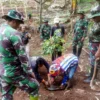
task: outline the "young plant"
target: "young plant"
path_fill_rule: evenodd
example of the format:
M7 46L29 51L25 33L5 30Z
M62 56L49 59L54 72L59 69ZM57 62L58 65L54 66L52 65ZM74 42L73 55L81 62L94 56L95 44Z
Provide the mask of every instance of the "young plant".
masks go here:
M45 40L42 45L43 50L43 54L48 55L46 54L51 54L55 51L63 51L63 49L64 49L62 45L63 45L64 42L65 44L65 40L63 38L56 36L51 37L49 40Z

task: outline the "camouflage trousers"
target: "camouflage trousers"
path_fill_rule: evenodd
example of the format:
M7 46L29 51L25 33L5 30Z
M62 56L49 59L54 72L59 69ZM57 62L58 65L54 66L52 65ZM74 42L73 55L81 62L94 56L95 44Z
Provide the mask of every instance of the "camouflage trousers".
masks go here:
M2 100L13 100L13 94L16 89L16 88L20 88L22 90L26 91L29 95L36 96L38 95L39 86L38 82L34 79L30 77L27 77L23 75L19 76L13 77L8 78L10 77L2 77L1 79L2 93Z
M73 47L79 46L78 47L78 48L82 48L83 46L83 42L79 41L73 41Z
M79 57L80 57L82 51L83 43L84 42L79 41L75 41L74 39L73 44L73 54Z
M45 33L45 34L42 33L40 37L40 38L44 40L48 40L50 38L50 34L46 33L48 34Z
M99 47L100 43L90 43L89 46L89 51L90 49L89 56L90 64L93 68L95 64L95 55Z

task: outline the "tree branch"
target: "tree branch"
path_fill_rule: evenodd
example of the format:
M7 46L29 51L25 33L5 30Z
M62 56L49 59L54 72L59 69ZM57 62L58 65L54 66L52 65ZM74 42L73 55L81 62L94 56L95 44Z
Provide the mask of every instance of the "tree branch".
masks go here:
M43 0L45 1L41 4L43 4L48 0Z
M37 0L33 0L36 2L39 4L41 3Z

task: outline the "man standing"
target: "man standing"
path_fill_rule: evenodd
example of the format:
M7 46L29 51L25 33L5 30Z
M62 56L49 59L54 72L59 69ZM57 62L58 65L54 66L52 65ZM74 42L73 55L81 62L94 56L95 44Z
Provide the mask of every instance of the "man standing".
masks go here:
M89 77L85 80L83 81L89 83L90 82L93 75L96 58L97 60L100 56L99 53L100 55L100 48L99 50L100 46L99 48L100 44L100 6L96 6L96 8L95 6L91 12L91 16L90 17L94 22L93 27L92 25L91 30L89 35L90 49L90 53L89 58L90 56L90 61L91 69Z
M48 23L48 20L44 20L44 24L40 27L40 35L42 36L40 36L42 40L46 40L50 38L51 27Z
M7 23L3 25L1 25L0 30L0 74L2 89L2 100L13 100L13 94L16 88L20 88L20 89L24 90L29 93L31 100L38 100L38 95L39 85L35 78L34 79L34 74L29 66L28 59L25 52L24 46L22 42L20 33L17 30L19 26L19 25L24 23L22 19L21 18L21 14L18 12L14 10L10 10L7 15L2 16L6 21Z
M79 17L79 20L76 21L74 28L74 32L73 45L73 54L74 54L79 57L80 57L80 56L82 49L84 40L86 36L88 25L88 23L86 19L85 18L84 12L82 11L78 13ZM78 45L78 49L77 47Z
M61 37L59 38L64 38L65 32L65 31L64 27L59 24L60 22L59 18L55 18L54 21L55 26L52 27L51 32L51 37L54 36ZM62 56L62 51L54 51L52 54L52 61L53 61L58 57ZM62 45L64 44L60 43L61 46L64 46ZM59 48L54 48L57 50Z

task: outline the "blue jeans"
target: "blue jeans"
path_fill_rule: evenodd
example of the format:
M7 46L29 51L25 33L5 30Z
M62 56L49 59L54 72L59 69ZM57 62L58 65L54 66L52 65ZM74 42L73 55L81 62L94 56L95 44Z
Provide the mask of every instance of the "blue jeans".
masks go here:
M68 71L67 70L64 74L64 77L62 83L62 84L66 84L67 81L73 78L74 74L76 71L78 64L74 65L74 66L69 68Z

